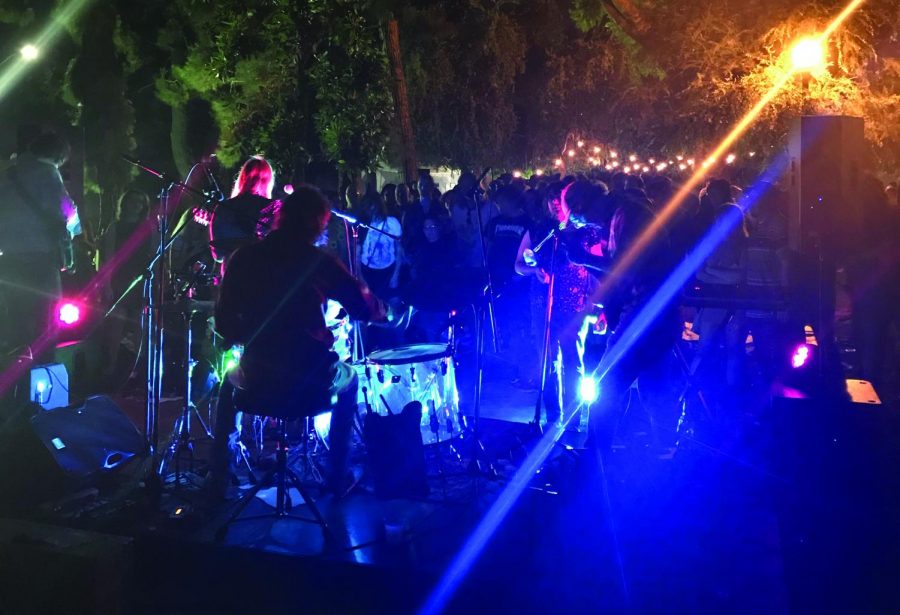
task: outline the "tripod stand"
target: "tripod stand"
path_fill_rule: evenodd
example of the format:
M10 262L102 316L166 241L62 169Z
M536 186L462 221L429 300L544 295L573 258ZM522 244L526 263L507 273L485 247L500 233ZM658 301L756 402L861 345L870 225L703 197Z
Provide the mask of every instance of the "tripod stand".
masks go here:
M186 220L169 235L170 193L174 188L209 199L209 195L193 188L182 182L169 178L166 174L127 156L121 156L128 162L163 181L163 187L160 192L157 216L157 230L159 237L157 248L141 275L135 278L107 312L106 316L111 315L128 294L142 281L144 305L142 323L147 351L146 398L144 433L147 454L152 463L148 483L154 485L159 483L156 463L159 441L159 408L162 395L163 363L165 296L164 282L169 278L165 255L187 226ZM190 355L188 355L188 398L186 402L187 425L189 434L190 412ZM188 346L190 343L190 327L188 327ZM158 468L163 469L167 463L160 463ZM193 171L199 165L194 165L188 179Z
M185 388L185 399L181 413L175 422L173 432L159 465L158 476L165 477L172 462L175 466L174 481L176 485L181 484L182 474L180 462L183 454L187 452L189 463L189 471L193 471L194 456L193 456L195 440L191 433L192 416L196 418L202 429L206 439L212 439L212 433L200 415L192 399L192 377L196 361L192 358L193 319L195 314L211 311L213 302L205 302L183 299L171 306L170 311L182 313L185 324L185 342L184 353L186 373Z

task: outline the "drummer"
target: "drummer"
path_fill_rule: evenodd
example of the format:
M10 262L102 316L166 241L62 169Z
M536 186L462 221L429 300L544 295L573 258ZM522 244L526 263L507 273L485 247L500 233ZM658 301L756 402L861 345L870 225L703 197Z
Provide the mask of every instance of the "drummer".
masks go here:
M356 280L337 259L313 244L328 223L330 212L328 200L315 187L301 186L281 204L275 220L275 230L262 241L239 249L231 258L221 289L215 316L217 332L230 344L244 345L239 367L230 372L220 391L210 482L211 496L222 495L227 484L228 439L235 410L232 397L234 385L244 389L252 396L289 407L271 409L285 415L308 399L334 400L331 424L331 466L327 484L334 493L341 494L345 486L352 418L356 408L356 379L353 375L339 386L334 385L342 365L331 350L333 338L324 321L322 307L326 299L336 299L356 321L378 320L384 318L384 307L368 288Z

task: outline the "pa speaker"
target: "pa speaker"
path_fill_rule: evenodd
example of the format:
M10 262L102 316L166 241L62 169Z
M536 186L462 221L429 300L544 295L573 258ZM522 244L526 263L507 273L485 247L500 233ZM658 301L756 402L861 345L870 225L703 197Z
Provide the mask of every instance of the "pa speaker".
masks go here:
M789 221L791 248L805 255L817 255L820 248L832 253L839 248L850 249L861 234L861 208L865 205L859 200L858 189L865 156L864 121L858 116L802 116L794 124L790 140L790 204Z
M0 507L10 509L24 508L88 484L113 471L144 451L144 440L134 425L108 397L96 396L87 399L82 405L47 411L33 404L19 412L0 427L0 501Z

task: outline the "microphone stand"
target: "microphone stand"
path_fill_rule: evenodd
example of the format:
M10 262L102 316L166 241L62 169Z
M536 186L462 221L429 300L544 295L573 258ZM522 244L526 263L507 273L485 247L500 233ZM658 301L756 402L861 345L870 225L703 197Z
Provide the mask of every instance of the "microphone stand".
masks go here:
M146 399L144 432L146 451L151 463L147 479L156 489L160 486L159 477L155 472L159 441L159 408L162 395L164 326L163 310L165 303L164 283L167 277L165 253L188 224L183 224L173 233L171 238L167 238L170 194L173 188L180 188L185 192L206 196L201 192L135 159L122 155L123 159L162 180L163 186L159 194L159 206L157 214L159 238L157 249L143 273L134 280L108 311L108 316L138 283L143 280L144 307L142 321L147 347Z
M545 325L541 356L541 381L536 399L532 425L538 434L542 433L541 422L543 395L546 387L547 375L547 368L550 356L551 334L551 322L553 311L556 272L555 267L559 237L558 228L554 228L532 251L536 253L552 238L552 247L545 317Z
M470 195L475 204L481 250L481 263L487 277L487 282L478 301L474 307L476 322L475 330L476 342L476 373L471 435L475 449L470 464L470 470L479 473L484 473L495 479L498 473L492 462L487 456L486 451L480 437L480 414L483 385L485 328L486 316L491 329L493 351L497 354L497 332L494 308L494 295L491 275L487 260L487 250L481 208L482 204L477 193L478 187L491 169L487 167L477 181Z
M345 222L345 236L347 245L350 273L358 279L361 279L361 266L359 260L359 227L382 234L394 240L400 240L400 237L369 225L352 215L335 208L331 208L331 213ZM360 321L352 321L353 327L353 348L351 360L353 364L364 364L366 355L360 328Z

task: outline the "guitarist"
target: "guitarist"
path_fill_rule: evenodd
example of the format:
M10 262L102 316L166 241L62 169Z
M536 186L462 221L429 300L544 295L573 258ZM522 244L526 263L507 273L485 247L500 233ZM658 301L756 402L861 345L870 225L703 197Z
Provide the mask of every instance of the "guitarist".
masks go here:
M69 144L56 133L44 133L31 142L27 152L19 155L13 166L0 175L0 287L0 342L8 352L18 348L30 347L43 335L48 342L35 350L41 355L32 357L36 363L41 362L54 352L55 309L61 297L61 272L74 270L72 237L81 232L77 210L64 185L59 169L68 159Z

